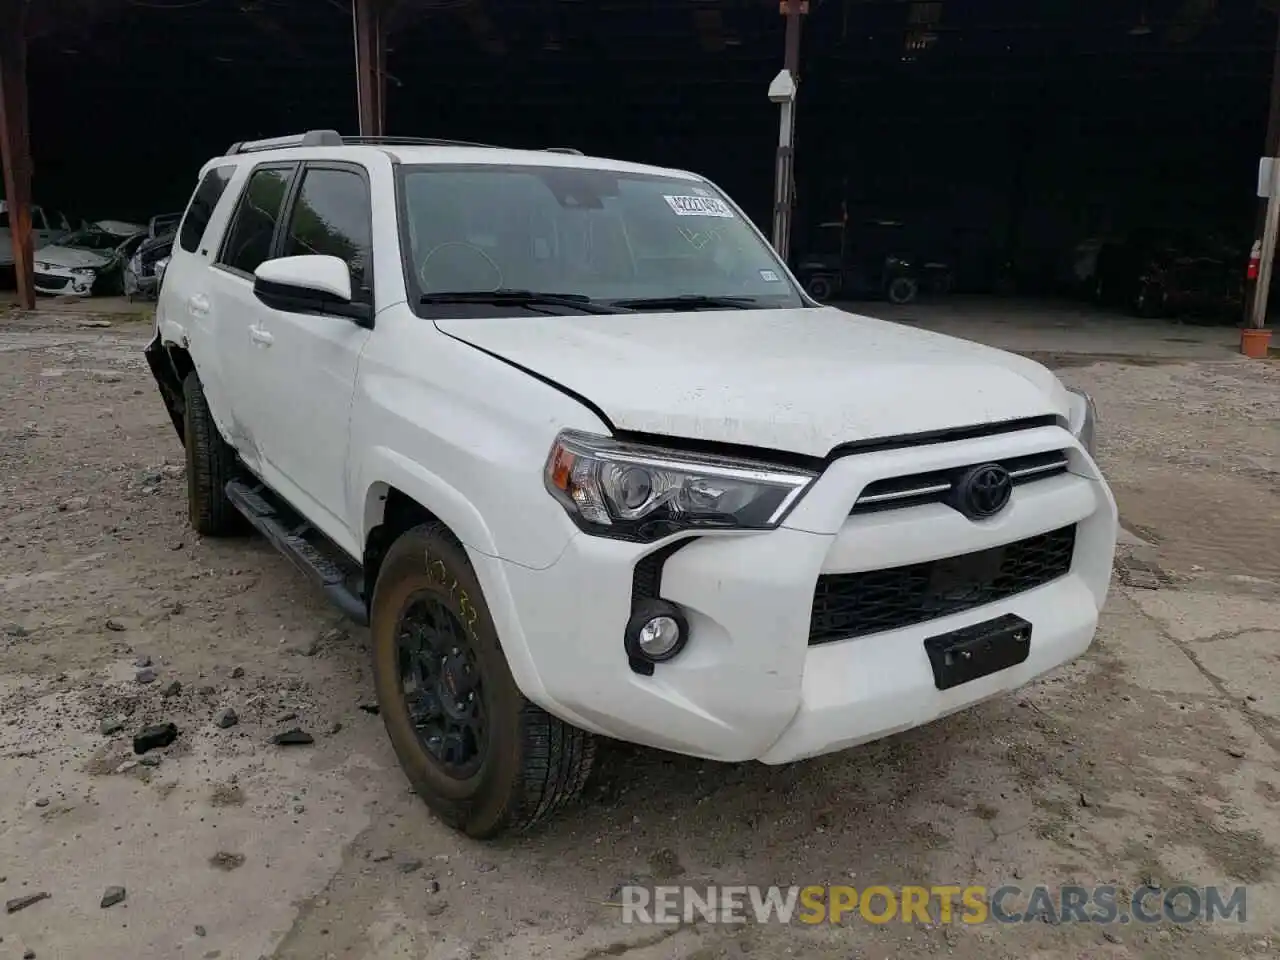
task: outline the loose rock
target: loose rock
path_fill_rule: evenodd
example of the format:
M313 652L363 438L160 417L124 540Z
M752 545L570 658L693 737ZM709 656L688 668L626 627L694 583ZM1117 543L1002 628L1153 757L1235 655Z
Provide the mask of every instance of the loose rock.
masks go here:
M379 715L380 711L379 705L372 703L368 703L364 704L360 704L358 709L371 715Z
M135 661L135 667L142 668L152 666L152 658L148 655L144 654L138 656Z
M136 681L141 684L148 684L154 682L158 676L152 667L145 667L138 670L135 675Z
M319 644L317 639L313 638L294 648L295 652L301 656L310 657L315 656L319 650Z
M195 935L201 937L206 936L206 930L204 926L200 925L196 925L194 929Z
M34 800L34 805L39 808L44 808L49 806L50 800L46 797L42 797Z
M169 698L178 695L182 689L182 685L180 681L174 680L165 686L162 690L162 697Z
M103 720L100 726L100 733L105 736L113 735L123 729L125 725L124 721L118 718L108 718Z
M371 858L373 862L378 863L387 861L392 859L393 854L389 851L383 850L374 853Z
M51 895L47 892L43 891L13 899L6 901L6 913L11 914L21 911L43 900L50 898Z
M169 746L177 739L178 729L173 722L148 726L134 736L133 745L135 754L144 754L150 750Z
M230 677L233 679L239 679L244 677L245 672L243 667L237 666L231 670Z
M348 632L345 628L336 627L324 631L318 635L318 642L321 644L332 644L339 643L346 640L349 636Z
M407 874L415 872L423 867L423 863L420 859L412 858L401 861L397 866L400 872Z
M1109 932L1104 932L1103 935L1104 939L1113 944L1119 944L1123 941L1117 936Z
M295 727L290 729L276 734L271 738L271 742L276 745L308 745L314 743L314 737L310 734L300 728Z
M210 865L218 869L229 871L237 869L245 863L245 857L243 854L220 851L212 856L209 860Z
M1079 796L1079 805L1083 808L1087 808L1091 806L1091 803L1087 796L1082 792Z
M1245 757L1245 751L1241 750L1242 749L1232 747L1226 749L1226 753L1230 756L1237 759L1241 759Z
M8 636L16 638L22 638L28 636L29 632L23 625L16 623L9 623L4 626L4 633Z
M126 888L119 886L111 886L106 889L100 902L100 908L105 909L120 903L126 899Z
M142 757L139 762L143 765L150 767L156 767L160 765L162 758L158 755L148 755Z
M327 729L328 735L334 735L338 733L342 730L342 725L341 721L334 721Z
M37 955L34 949L26 949L23 955L23 960L36 960Z
M123 632L127 629L125 625L119 621L113 618L110 618L105 621L104 627L109 631L116 632Z
M238 716L234 709L227 707L220 711L215 718L215 725L223 729L227 729L238 724L239 720Z
M89 502L87 497L73 497L59 503L57 507L59 512L78 512L87 508Z

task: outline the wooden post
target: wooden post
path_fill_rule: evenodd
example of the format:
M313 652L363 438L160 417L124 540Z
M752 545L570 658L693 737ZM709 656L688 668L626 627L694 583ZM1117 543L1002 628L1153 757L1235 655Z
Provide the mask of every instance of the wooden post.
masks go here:
M385 131L386 58L385 41L385 0L353 0L359 131L360 136L383 136Z
M31 206L31 167L26 76L27 5L19 3L0 13L0 158L3 162L6 200L13 245L19 302L24 309L35 309Z

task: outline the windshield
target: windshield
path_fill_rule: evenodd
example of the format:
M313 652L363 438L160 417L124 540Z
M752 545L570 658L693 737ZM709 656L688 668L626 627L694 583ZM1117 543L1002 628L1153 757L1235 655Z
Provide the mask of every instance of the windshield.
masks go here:
M618 302L697 298L696 308L720 308L702 298L720 298L739 308L806 306L772 251L719 192L702 181L630 173L558 167L462 166L405 166L401 184L405 267L413 299L434 294L529 291L589 297L593 303L617 304L620 309L645 309L645 304ZM476 309L452 304L431 309L475 316Z
M58 246L103 252L113 251L128 238L98 230L88 229L76 231L57 241Z

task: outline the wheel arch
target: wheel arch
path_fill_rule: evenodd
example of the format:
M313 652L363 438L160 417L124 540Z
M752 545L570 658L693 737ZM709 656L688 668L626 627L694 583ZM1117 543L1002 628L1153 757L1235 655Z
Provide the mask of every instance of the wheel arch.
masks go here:
M548 698L521 627L508 582L491 535L478 511L460 492L416 465L385 450L379 479L366 483L363 504L364 532L363 549L364 600L371 610L379 569L391 545L404 532L422 523L439 523L461 547L479 580L485 601L516 684L526 698L547 708Z
M184 422L185 402L184 383L188 375L195 370L194 360L186 349L175 344L164 342L158 332L143 352L159 388L164 404L180 440L185 444L185 426Z
M477 553L490 557L497 555L493 537L477 508L459 491L418 464L389 449L376 447L369 456L369 478L362 483L364 491L361 507L366 592L370 598L382 558L392 542L403 532L421 523L436 522L442 524L469 555Z

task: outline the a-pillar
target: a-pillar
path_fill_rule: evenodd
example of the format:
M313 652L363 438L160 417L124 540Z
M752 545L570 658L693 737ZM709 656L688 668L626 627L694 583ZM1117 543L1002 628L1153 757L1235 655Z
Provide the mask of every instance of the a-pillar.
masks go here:
M386 0L353 0L353 12L355 43L359 132L360 136L383 136L385 127L386 61L386 30L385 17L388 5Z
M0 158L3 164L6 205L12 238L19 302L24 309L35 309L33 265L31 202L31 170L26 73L27 3L5 4L0 12Z

